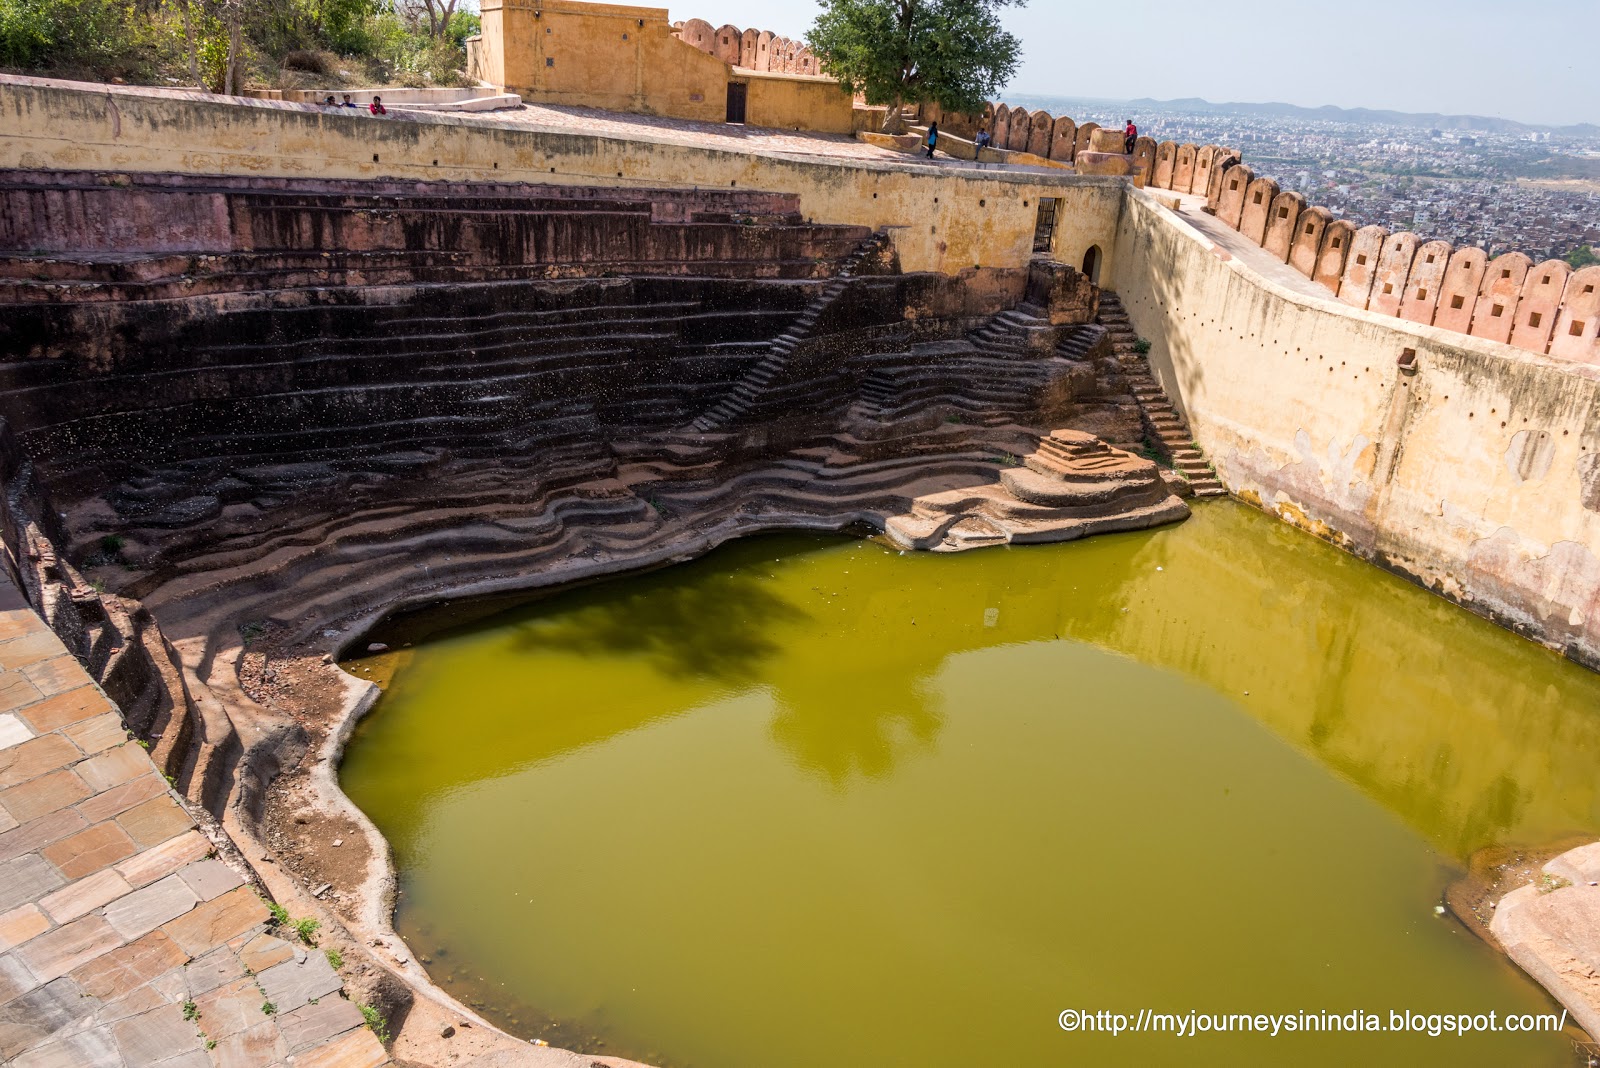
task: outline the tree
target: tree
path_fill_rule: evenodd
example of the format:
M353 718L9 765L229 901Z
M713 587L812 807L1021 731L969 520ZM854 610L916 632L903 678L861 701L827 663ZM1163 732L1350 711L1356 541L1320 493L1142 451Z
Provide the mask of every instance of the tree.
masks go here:
M822 71L839 80L849 93L863 92L869 105L889 105L884 130L896 134L905 130L901 109L905 103L935 103L949 111L976 113L1015 74L1021 58L1021 41L1001 27L998 12L1003 7L1023 4L1026 0L822 0L822 10L808 34L808 44L820 62Z
M425 21L427 25L427 35L431 38L438 38L445 35L455 14L459 0L397 0L396 7L404 11L414 22L419 24Z
M1591 246L1585 245L1572 251L1564 258L1573 269L1580 269L1587 266L1600 264L1600 256Z

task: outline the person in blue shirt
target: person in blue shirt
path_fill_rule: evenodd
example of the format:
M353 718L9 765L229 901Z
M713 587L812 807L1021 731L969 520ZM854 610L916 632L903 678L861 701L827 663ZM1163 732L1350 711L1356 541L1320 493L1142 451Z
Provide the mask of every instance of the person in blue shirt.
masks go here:
M926 150L927 158L933 159L939 135L938 126L936 121L930 125L926 143Z

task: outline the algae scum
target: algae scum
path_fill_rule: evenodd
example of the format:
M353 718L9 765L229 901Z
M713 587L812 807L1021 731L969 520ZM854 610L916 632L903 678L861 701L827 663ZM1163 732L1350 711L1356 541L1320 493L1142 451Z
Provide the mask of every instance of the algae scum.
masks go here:
M358 669L394 677L349 751L342 782L393 843L403 885L397 926L440 983L522 1035L671 1066L1085 1064L1569 1064L1564 1035L1099 1035L1061 1031L1062 1009L1177 1012L1552 1012L1553 1003L1506 960L1435 906L1472 851L1500 843L1541 844L1600 828L1594 760L1600 738L1600 678L1281 524L1232 503L1217 503L1176 527L1079 543L944 556L899 554L871 541L781 536L734 543L693 564L556 593L466 624L446 612L394 623L392 632L435 635Z

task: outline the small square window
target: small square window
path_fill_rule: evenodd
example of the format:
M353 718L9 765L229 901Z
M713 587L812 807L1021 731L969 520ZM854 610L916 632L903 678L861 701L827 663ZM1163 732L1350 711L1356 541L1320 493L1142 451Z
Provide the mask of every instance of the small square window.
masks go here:
M1331 246L1332 248L1337 249L1341 248L1341 238L1336 237L1332 239Z
M1282 207L1279 209L1278 216L1280 219L1288 217L1289 213L1287 207Z
M1382 291L1385 296L1393 293L1393 287L1392 283L1385 283Z
M1454 310L1461 310L1464 306L1464 297L1461 295L1456 295L1452 297L1450 307Z
M1367 256L1364 254L1357 254L1356 261L1357 265L1367 265Z
M1236 190L1239 188L1239 184L1237 180L1233 180L1230 185L1230 190Z
M1583 290L1583 294L1593 294L1595 286L1591 284L1585 286Z
M1253 203L1256 204L1260 204L1262 201L1263 194L1259 191L1254 194Z
M1504 279L1507 279L1511 277L1511 269L1503 269L1501 277Z
M1314 224L1307 224L1305 228L1304 233L1309 234L1313 233L1314 229Z
M1416 300L1427 300L1427 290L1424 288L1419 288Z
M1433 254L1429 254L1426 258L1425 262L1430 264L1435 262L1435 257Z
M1492 305L1491 316L1494 317L1503 317L1504 306L1499 304Z
M1551 275L1544 275L1541 284L1544 285L1548 285L1551 280Z
M546 57L546 67L554 67L554 57Z
M1579 321L1575 320L1572 323L1568 333L1572 336L1582 336L1586 325L1585 321Z
M1541 313L1535 312L1530 313L1528 324L1530 328L1536 328L1540 325L1542 318Z

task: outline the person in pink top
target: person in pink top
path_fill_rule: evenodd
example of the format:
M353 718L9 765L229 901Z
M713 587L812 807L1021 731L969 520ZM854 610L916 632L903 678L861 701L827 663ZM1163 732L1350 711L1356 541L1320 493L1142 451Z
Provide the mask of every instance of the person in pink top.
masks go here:
M386 115L386 109L382 103L380 96L375 95L369 107L371 115Z

